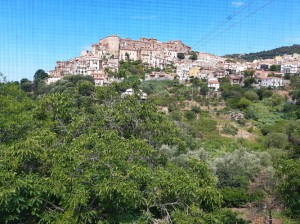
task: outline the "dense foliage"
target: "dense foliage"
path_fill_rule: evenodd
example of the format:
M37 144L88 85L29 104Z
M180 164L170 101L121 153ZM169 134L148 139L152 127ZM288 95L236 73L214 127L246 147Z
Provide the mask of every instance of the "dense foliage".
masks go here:
M247 61L251 61L255 60L264 59L273 58L279 55L282 56L285 54L287 54L300 53L300 45L295 45L297 44L290 46L285 46L281 47L266 51L263 51L255 53L243 54L242 55L238 54L226 55L224 56L230 58L242 59Z
M216 223L231 223L238 219L234 213L219 210L222 198L216 187L216 180L205 162L194 157L187 158L183 164L170 160L160 149L163 144L177 148L178 156L196 148L190 139L186 138L179 128L163 114L157 112L157 108L151 101L143 102L134 96L121 99L116 86L89 89L89 84L83 80L77 82L73 91L61 91L54 86L49 93L32 100L15 83L0 84L1 132L0 157L1 174L0 189L0 223L150 223L160 219L166 222L188 223L190 219L190 213L195 222ZM83 92L81 86L89 90Z
M90 76L70 75L55 83L46 86L45 80L48 75L42 70L37 70L33 81L22 79L20 83L0 83L0 163L1 169L0 192L0 223L205 223L218 224L249 223L227 208L245 208L253 211L259 216L264 216L271 222L275 210L280 210L281 214L299 221L299 171L300 139L299 78L295 76L289 77L293 82L289 91L285 92L262 88L254 89L248 85L241 87L237 85L231 86L226 78L221 81L221 93L216 93L207 89L206 80L192 79L189 85L180 84L177 79L160 81L156 80L140 81L146 74L160 69L149 67L141 62L128 60L122 61L118 72L106 71L111 76L123 77L124 81L105 87L95 87L94 81ZM132 87L137 93L141 90L148 94L148 100L141 100L138 95L121 97L121 93ZM247 74L250 79L254 72L248 69ZM173 69L171 64L168 69Z

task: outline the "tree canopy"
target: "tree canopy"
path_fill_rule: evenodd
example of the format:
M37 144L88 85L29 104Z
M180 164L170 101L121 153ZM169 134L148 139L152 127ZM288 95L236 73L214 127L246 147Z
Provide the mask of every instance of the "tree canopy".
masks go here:
M222 199L216 187L216 180L205 162L190 157L184 167L167 159L159 150L162 145L176 146L181 154L194 147L189 140L186 140L181 130L163 114L157 112L156 106L151 102L144 103L134 96L122 99L118 93L113 95L114 87L101 87L96 90L83 91L89 89L88 81L78 81L73 92L57 92L46 94L35 100L31 99L15 84L0 84L1 108L1 130L0 157L5 159L0 160L1 171L0 190L0 223L147 223L160 220L187 222L189 218L180 212L192 213L195 220L208 220L209 215L221 223L222 217L231 217L227 214L220 217L219 211ZM109 98L103 97L103 91L112 91ZM200 210L196 214L190 209L194 206Z

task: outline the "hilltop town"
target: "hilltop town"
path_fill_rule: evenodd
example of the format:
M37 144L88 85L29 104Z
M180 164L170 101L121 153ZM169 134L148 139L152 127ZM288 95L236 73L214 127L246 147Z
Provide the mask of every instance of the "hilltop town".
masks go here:
M64 61L57 61L55 69L48 72L49 76L47 83L49 84L61 79L65 76L71 74L89 75L93 77L97 86L103 86L119 80L111 74L118 71L120 62L123 61L134 61L139 60L146 65L153 68L159 68L146 74L145 79L178 79L182 83L186 83L192 78L198 78L207 81L208 88L217 92L220 86L219 79L227 77L232 85L236 84L241 85L250 84L256 87L281 87L289 85L289 80L283 78L285 74L296 74L300 72L300 54L285 55L267 59L255 60L251 62L234 60L230 58L222 57L202 52L193 52L191 48L179 40L165 42L161 42L154 38L141 38L138 40L134 40L127 38L120 38L116 34L99 40L99 43L91 45L91 50L83 50L80 56ZM174 68L172 71L164 69L170 65Z
M158 67L162 69L168 64L176 62L178 53L182 53L186 54L191 51L191 48L187 46L180 41L175 41L161 42L153 38L142 38L139 40L132 40L128 38L124 39L114 35L112 35L100 40L98 44L93 44L90 51L85 50L81 52L81 56L65 61L57 61L55 70L49 72L50 78L48 82L56 81L68 74L74 74L89 75L93 76L96 82L96 85L103 85L112 81L108 78L106 72L109 68L112 72L118 70L119 61L124 60L139 60L153 67Z

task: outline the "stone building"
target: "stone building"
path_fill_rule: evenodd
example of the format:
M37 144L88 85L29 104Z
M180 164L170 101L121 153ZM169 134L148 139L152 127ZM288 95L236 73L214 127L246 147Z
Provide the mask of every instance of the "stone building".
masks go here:
M82 51L80 56L66 61L57 61L55 69L53 71L49 71L50 76L63 76L69 74L91 75L96 73L103 72L106 67L113 71L118 70L119 60L140 60L150 66L155 67L164 68L166 64L176 63L178 53L187 53L192 49L178 40L175 41L161 42L154 38L141 38L138 40L134 40L127 38L121 38L116 35L112 35L102 39L101 38L97 44L92 44L90 51L86 50Z

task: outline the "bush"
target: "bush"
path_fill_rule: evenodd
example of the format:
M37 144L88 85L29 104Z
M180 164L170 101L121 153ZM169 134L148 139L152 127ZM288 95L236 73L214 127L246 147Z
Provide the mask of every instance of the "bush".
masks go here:
M226 188L222 188L220 191L223 197L223 206L226 207L242 207L246 205L250 200L250 198L248 194L247 193L247 189L243 188L239 188L225 187Z
M272 106L279 106L279 105L284 103L285 99L285 97L277 94L273 94L272 97L271 97L267 100L267 104L268 103Z
M194 52L192 52L189 58L189 59L195 61L193 60L197 60L197 54Z
M234 126L229 124L225 124L222 131L223 133L235 136L238 132L238 128L234 127Z
M287 123L286 121L279 121L273 124L269 124L262 126L261 131L264 136L270 133L286 133Z
M258 89L256 92L259 97L259 100L261 100L265 98L268 98L272 96L272 91L265 88L260 88L262 89Z
M254 128L253 127L253 126L250 127L246 130L250 133L253 133Z
M185 114L185 118L189 120L194 120L195 118L195 113L192 111L186 111Z
M265 146L269 148L273 147L274 148L284 149L288 144L288 136L286 134L282 133L270 133L266 135L265 142Z
M200 107L198 107L194 106L194 108L193 106L191 110L195 113L200 113Z
M241 98L238 102L237 107L242 109L246 109L251 103L251 101L245 98Z
M247 91L244 93L244 97L249 100L252 101L256 101L260 98L259 97L256 93L256 92L249 90L251 91Z
M260 171L264 169L272 171L273 169L271 165L271 157L268 153L264 152L258 153L260 152L254 152L243 150L237 150L231 153L226 153L222 155L219 158L215 158L210 164L212 169L218 177L218 186L222 188L227 187L245 187L249 184L249 179L254 179Z
M199 138L212 136L216 136L217 132L216 131L216 122L212 119L209 117L207 113L202 111L199 115L199 120L193 120L189 125L189 133L195 137Z
M83 80L91 82L92 84L96 84L94 82L94 78L92 76L86 75L87 76L83 75L66 75L64 78L64 80L66 80L73 83L75 85L81 80Z
M280 179L279 184L279 192L287 209L288 214L294 218L296 218L300 219L300 193L299 189L300 183L300 166L299 159L290 159L284 161L280 164L278 172L279 174Z
M257 121L259 125L270 124L272 124L278 120L281 119L281 114L280 114L273 109L275 108L266 105L261 102L257 102L259 103L252 103L247 109L245 113L245 117L249 119L253 119Z
M181 121L182 117L182 112L177 110L174 111L170 113L172 119L176 121Z
M185 57L184 53L177 53L177 58L180 59L184 59Z

